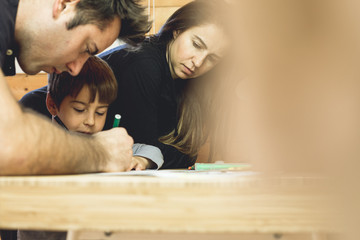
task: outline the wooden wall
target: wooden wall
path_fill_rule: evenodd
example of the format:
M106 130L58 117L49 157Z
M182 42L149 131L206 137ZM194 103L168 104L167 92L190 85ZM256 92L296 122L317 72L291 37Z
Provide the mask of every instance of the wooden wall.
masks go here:
M153 29L149 32L153 34L158 32L163 24L164 24L168 17L180 7L191 1L192 0L144 0L144 4L147 4L151 19L154 19Z
M47 85L47 74L45 73L40 73L36 75L18 74L14 76L9 77L5 77L9 86L10 87L15 98L18 100L25 94L30 91L41 87Z

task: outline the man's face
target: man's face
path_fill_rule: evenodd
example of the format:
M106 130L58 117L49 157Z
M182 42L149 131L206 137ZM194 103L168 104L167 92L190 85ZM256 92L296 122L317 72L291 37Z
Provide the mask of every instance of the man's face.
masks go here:
M52 24L44 23L48 27L38 26L26 30L27 32L20 41L20 47L18 60L23 71L29 74L35 74L42 70L48 73L54 72L58 73L66 71L73 75L77 75L90 55L94 55L104 50L114 42L119 34L121 23L120 19L116 18L102 31L95 25L91 24L81 25L69 30L66 28L66 24L75 16L75 3L70 3L63 6L66 8L53 12Z

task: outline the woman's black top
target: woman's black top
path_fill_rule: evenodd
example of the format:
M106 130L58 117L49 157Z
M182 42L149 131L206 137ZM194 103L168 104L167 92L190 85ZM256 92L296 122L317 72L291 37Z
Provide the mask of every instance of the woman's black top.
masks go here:
M171 76L170 70L166 58L166 44L160 43L156 40L147 40L142 44L141 48L136 50L130 49L125 45L112 49L100 55L110 66L114 72L118 83L118 97L109 108L106 122L104 130L112 127L114 116L116 114L121 114L121 119L120 126L125 128L136 143L142 143L156 146L161 150L164 157L164 164L162 168L186 168L194 163L195 159L183 154L173 147L160 143L158 138L167 134L177 127L178 119L178 111L181 95L189 80L178 79L174 80Z

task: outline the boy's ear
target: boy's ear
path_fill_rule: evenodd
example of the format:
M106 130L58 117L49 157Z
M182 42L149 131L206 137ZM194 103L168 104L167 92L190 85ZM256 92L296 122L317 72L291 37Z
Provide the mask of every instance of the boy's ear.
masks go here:
M55 0L52 11L53 16L55 19L59 17L62 12L68 7L70 6L75 7L76 5L80 0Z
M55 116L56 114L57 116L58 111L57 107L55 103L49 93L47 93L46 100L46 104L47 108L51 115Z

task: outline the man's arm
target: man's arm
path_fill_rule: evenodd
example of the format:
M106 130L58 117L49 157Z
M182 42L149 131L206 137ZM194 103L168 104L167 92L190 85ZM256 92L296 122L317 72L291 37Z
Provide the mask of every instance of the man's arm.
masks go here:
M81 135L69 133L57 127L43 117L29 111L23 110L12 95L10 90L7 85L3 74L0 69L0 175L20 175L43 174L63 174L72 173L124 171L129 167L132 155L132 148L133 140L122 127L99 133L92 137L85 137Z

